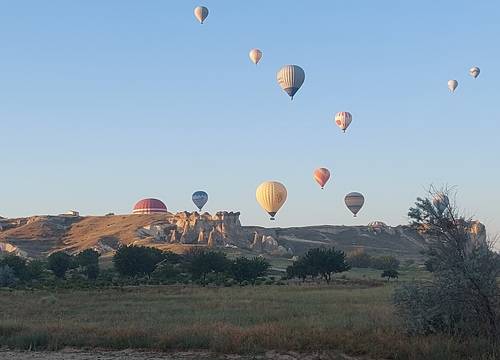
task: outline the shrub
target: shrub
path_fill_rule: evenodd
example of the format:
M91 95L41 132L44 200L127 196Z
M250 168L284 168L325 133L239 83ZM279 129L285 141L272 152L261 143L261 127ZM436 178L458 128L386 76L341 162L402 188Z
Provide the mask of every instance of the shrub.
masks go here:
M99 272L99 260L100 254L96 251L92 249L86 249L75 256L76 265L80 268L80 272L81 272L89 279L94 280L98 278Z
M47 263L47 268L52 271L57 278L64 278L67 271L74 266L73 257L65 252L56 252L48 256Z
M165 259L165 255L160 249L132 245L120 247L116 252L113 258L113 263L115 268L120 275L130 277L144 275L150 276L158 264Z
M15 276L14 271L7 265L1 265L0 268L0 287L10 287L16 284L17 280Z
M388 282L391 278L397 279L399 276L399 274L397 270L393 269L386 269L388 270L384 270L381 275L382 278L387 278Z
M244 257L239 257L232 262L230 271L232 276L237 282L242 283L243 281L247 281L254 284L257 278L264 276L270 267L270 263L266 260L260 257L255 257L251 259Z
M191 274L194 279L201 279L203 283L206 283L206 278L209 273L222 273L230 271L231 262L229 261L224 253L213 251L208 251L201 249L194 249L187 254L186 255L186 265L187 269Z
M336 273L341 273L350 269L350 265L346 263L346 257L344 252L336 250L333 248L325 249L327 248L316 248L310 250L302 257L292 265L287 268L287 274L289 278L297 277L305 280L308 275L314 278L319 276L324 279L327 283L330 283L332 276Z

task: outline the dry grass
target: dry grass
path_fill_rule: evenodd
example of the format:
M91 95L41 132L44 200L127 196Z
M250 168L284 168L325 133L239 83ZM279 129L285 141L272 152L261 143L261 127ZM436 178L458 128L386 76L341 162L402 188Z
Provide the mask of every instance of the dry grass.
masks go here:
M368 355L374 358L396 359L494 359L493 355L486 355L487 346L477 340L459 341L446 337L409 338L403 334L394 315L390 300L392 289L391 285L373 288L365 288L301 286L268 286L241 288L152 287L80 291L38 292L0 292L0 345L24 349L58 349L66 346L120 349L131 348L161 350L182 350L205 349L226 353L253 353L271 349L305 351L335 349L354 355Z

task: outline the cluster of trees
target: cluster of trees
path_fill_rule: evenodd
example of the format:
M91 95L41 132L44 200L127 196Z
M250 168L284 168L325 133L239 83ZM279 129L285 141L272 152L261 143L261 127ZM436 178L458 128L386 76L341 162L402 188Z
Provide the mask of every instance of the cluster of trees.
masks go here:
M263 258L259 257L249 258L241 257L231 260L223 253L199 248L195 248L183 255L148 247L128 246L118 249L113 259L114 267L120 275L129 277L140 276L145 276L160 280L184 279L188 278L203 284L211 283L214 279L223 280L232 279L241 284L245 282L255 284L257 279L266 275L270 267L269 262Z
M395 291L394 300L399 314L403 320L409 333L420 334L443 333L470 338L472 336L485 337L498 343L500 339L500 288L498 280L500 276L500 256L494 252L490 241L478 239L469 227L470 219L464 219L455 205L451 204L449 190L437 192L431 190L430 198L418 198L415 207L411 208L408 214L414 226L425 233L429 240L429 246L426 252L428 268L433 272L432 280L424 282L413 281L405 284Z
M344 272L349 270L351 266L347 263L345 253L333 248L316 248L310 250L303 256L286 269L288 278L298 278L304 281L308 278L320 278L324 280L329 284L334 274Z
M132 246L119 247L113 258L113 269L100 271L99 262L99 253L91 248L74 255L63 252L57 252L50 255L45 261L37 260L28 260L15 255L8 255L0 259L0 287L9 287L17 285L34 285L38 283L46 284L58 280L68 280L64 283L75 283L80 280L93 282L97 280L104 285L128 283L134 284L149 283L174 283L178 282L187 283L192 281L202 284L216 282L220 284L237 283L241 284L248 283L255 284L258 279L266 275L270 267L269 261L259 257L251 258L241 257L231 260L224 253L197 248L183 255L148 247Z
M50 255L46 261L36 260L30 260L11 254L0 259L0 286L12 286L19 283L24 284L29 284L46 279L49 274L53 274L57 278L64 278L69 270L93 280L97 279L99 272L99 253L91 249L87 249L75 255L70 255L63 252L57 252Z

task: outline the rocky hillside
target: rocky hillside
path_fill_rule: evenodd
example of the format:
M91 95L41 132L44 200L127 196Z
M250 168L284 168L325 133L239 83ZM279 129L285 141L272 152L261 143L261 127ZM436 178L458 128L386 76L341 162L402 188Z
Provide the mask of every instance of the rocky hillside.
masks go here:
M138 244L181 251L193 246L204 246L214 248L237 248L257 254L263 253L272 256L290 257L302 254L310 248L322 246L333 246L348 251L361 247L372 254L392 254L402 258L418 258L420 252L425 246L425 240L417 232L406 226L389 227L379 223L369 226L319 226L284 228L269 228L242 226L237 212L219 212L215 214L182 212L173 214L91 216L87 217L71 216L38 216L14 219L0 219L0 252L8 252L30 257L43 257L55 251L63 250L74 253L87 248L93 248L104 254L112 254L121 244Z

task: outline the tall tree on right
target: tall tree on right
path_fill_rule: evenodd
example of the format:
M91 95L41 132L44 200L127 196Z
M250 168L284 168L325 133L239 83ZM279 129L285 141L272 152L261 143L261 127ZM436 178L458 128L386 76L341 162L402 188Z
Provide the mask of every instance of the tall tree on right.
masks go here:
M435 333L450 333L462 336L484 336L498 343L500 336L500 289L497 280L500 275L500 255L494 252L492 242L486 239L484 228L479 222L463 217L454 200L455 196L454 192L447 188L439 190L431 188L427 197L417 199L414 207L410 208L408 215L412 224L428 241L426 266L433 271L433 280L426 282L411 282L397 289L394 297L397 308L405 323L409 332L422 334Z

